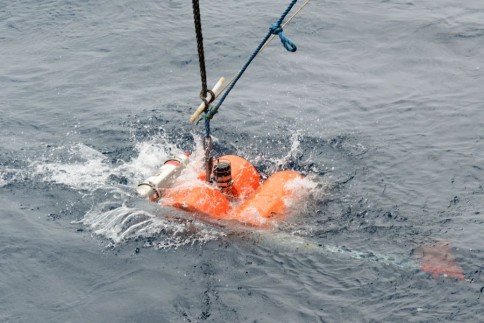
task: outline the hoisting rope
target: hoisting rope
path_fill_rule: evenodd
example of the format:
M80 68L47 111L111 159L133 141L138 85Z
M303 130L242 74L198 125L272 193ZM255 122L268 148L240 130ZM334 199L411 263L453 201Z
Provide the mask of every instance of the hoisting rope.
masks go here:
M212 91L207 89L206 73L204 53L200 10L199 7L199 0L192 0L192 5L194 17L194 21L196 33L197 45L199 59L200 73L201 77L202 89L200 93L200 97L204 103L204 112L207 114L210 103L214 100L216 96ZM213 160L210 154L212 147L212 139L210 135L210 120L206 119L205 124L206 134L204 138L202 138L203 142L203 147L205 154L205 161L206 181L210 183ZM207 101L208 93L212 94L210 95L211 99Z
M202 29L201 22L201 18L199 6L199 0L192 0L192 4L194 17L195 30L196 32L197 46L199 58L200 73L201 79L202 88L200 93L200 97L205 104L205 110L207 110L210 103L216 98L212 91L207 89L207 82L205 62L204 54ZM208 95L211 91L212 97L209 103L207 99Z
M202 89L200 93L200 97L203 102L203 109L204 113L202 117L205 124L205 135L203 139L203 147L205 151L205 162L207 181L210 181L211 167L213 160L210 156L210 151L212 147L212 139L210 135L210 121L216 113L238 81L260 51L262 51L273 38L278 35L283 45L288 51L293 52L297 51L297 46L288 38L283 34L283 27L291 20L308 4L310 0L306 0L304 4L282 25L283 22L298 0L292 0L289 5L278 20L271 25L268 32L258 46L253 52L242 68L222 90L223 94L216 106L210 109L210 105L215 99L217 95L207 88L205 61L204 55L203 40L200 11L199 6L199 0L192 0L192 4L193 10L199 60Z

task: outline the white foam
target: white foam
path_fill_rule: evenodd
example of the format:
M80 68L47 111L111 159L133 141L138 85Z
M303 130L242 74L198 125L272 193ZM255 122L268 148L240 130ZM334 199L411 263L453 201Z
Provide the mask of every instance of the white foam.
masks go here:
M5 186L9 183L6 181L7 180L3 178L3 173L1 178L0 176L0 188Z
M3 167L1 168L0 169L0 187L3 187L16 181L20 181L24 179L29 177L28 172L28 170L24 169L16 169L7 167Z
M82 144L78 144L71 147L59 147L50 152L50 156L42 158L43 160L32 162L29 166L32 178L39 177L45 182L53 182L66 185L75 189L85 189L96 188L105 183L107 178L111 173L110 167L103 154L94 149ZM44 161L52 159L55 161Z
M32 176L40 176L44 182L53 182L66 185L74 189L88 190L93 191L101 187L108 188L110 176L122 176L127 180L129 185L135 185L142 180L155 172L160 165L165 160L172 154L182 153L175 145L166 143L162 138L155 138L145 142L140 142L136 144L135 149L138 153L133 159L114 165L100 152L81 143L68 147L59 147L50 152L50 156L44 157L44 161L34 161L29 167L32 172Z
M284 203L287 210L286 217L291 218L306 212L308 208L308 202L316 198L321 199L325 193L325 190L321 188L321 185L317 183L313 177L308 176L303 178L297 178L293 180L289 181L285 184L285 189L289 190L291 193L284 199Z
M90 227L94 233L110 240L116 245L121 244L129 240L141 238L152 238L152 241L145 243L146 246L158 248L177 248L184 245L198 243L205 243L209 241L218 239L226 234L222 232L218 231L214 228L197 222L179 219L167 219L144 210L123 206L105 212L93 211L88 212L81 222Z

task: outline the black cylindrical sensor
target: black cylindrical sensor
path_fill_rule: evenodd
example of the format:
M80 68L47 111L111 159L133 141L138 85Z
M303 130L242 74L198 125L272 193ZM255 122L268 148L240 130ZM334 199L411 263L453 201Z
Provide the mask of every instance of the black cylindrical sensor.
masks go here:
M213 176L215 181L217 185L220 189L225 189L231 187L232 183L231 168L230 162L228 161L223 160L219 160L215 166L214 167L213 172Z

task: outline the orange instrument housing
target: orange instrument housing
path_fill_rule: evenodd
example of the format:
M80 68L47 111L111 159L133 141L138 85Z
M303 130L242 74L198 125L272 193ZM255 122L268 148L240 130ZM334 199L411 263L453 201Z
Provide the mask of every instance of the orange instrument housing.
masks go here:
M284 217L286 210L285 202L293 193L287 184L292 181L302 177L299 173L292 171L281 171L272 175L262 185L257 170L246 160L236 155L226 155L219 158L221 160L229 161L231 166L232 181L230 195L225 195L217 188L206 183L204 173L199 175L199 181L194 185L181 184L167 190L162 200L163 205L182 209L191 212L202 214L215 219L234 220L253 226L266 226L272 221Z

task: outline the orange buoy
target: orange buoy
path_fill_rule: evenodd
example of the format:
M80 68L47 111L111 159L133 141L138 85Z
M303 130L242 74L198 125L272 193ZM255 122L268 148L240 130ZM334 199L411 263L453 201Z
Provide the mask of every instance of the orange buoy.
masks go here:
M166 190L161 203L166 206L175 207L192 212L200 213L216 219L224 219L230 210L230 205L228 199L216 188L209 186L204 183L199 183L199 185L190 187L184 185Z
M200 174L197 180L190 183L183 183L179 185L165 190L161 202L165 206L178 208L187 211L202 214L215 219L232 220L255 226L263 226L269 224L273 219L283 217L286 211L286 201L293 193L288 183L303 176L293 171L281 171L270 176L264 184L260 185L260 177L253 165L241 157L233 155L226 155L217 159L217 163L224 163L220 169L218 187L205 183L205 173ZM236 204L243 199L247 199L234 209L231 208L231 201Z
M258 226L265 225L270 219L284 216L286 209L285 200L291 196L292 192L287 184L296 179L303 178L299 173L292 171L282 171L274 174L267 179L265 183L261 186L245 201L230 214L229 218L253 225Z

